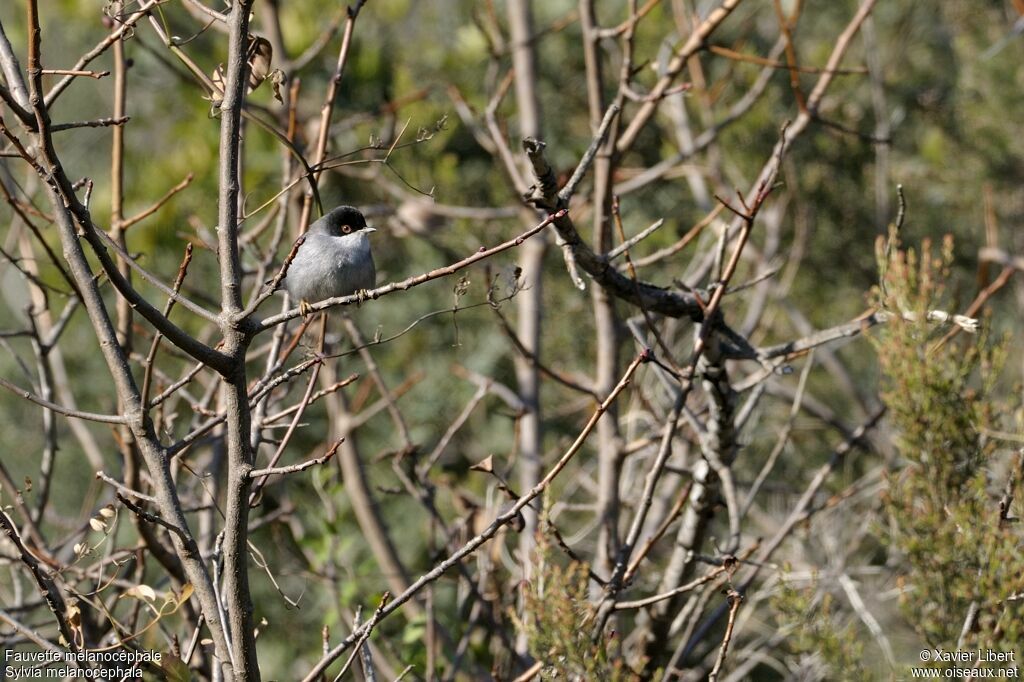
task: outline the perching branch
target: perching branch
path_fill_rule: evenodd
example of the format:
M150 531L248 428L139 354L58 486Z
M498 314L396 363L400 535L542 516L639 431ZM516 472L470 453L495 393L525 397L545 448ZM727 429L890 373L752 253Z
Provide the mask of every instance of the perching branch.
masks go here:
M341 305L349 305L362 302L368 298L374 300L398 291L404 291L429 281L448 276L473 264L486 259L498 253L520 245L527 239L537 234L549 225L556 223L558 219L568 214L564 209L552 213L538 224L517 237L490 248L481 247L476 253L450 265L397 282L388 284L359 294L330 298L310 305L308 310L315 312ZM256 324L252 330L254 334L300 316L300 310L296 308L268 318Z

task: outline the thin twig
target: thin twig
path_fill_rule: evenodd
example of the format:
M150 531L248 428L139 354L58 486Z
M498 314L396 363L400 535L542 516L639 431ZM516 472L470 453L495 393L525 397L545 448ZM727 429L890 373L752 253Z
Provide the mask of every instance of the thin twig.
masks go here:
M108 50L115 43L133 32L135 24L147 15L152 8L168 0L144 0L134 11L127 15L123 15L118 18L118 27L91 50L81 57L70 70L68 74L51 88L46 94L43 101L47 108L51 106L56 99L74 80L78 72L82 72L88 64Z
M144 405L149 404L149 398L156 355L163 335L158 330L154 335L148 352L143 364L145 368L141 393L142 400ZM188 267L192 259L193 247L189 241L186 245L185 251L172 287L172 291L179 292L187 273ZM169 316L175 302L175 298L169 298L165 306L163 313L165 317ZM124 230L123 221L121 225Z
M126 424L124 416L102 414L73 410L44 399L25 389L21 388L0 376L0 385L18 396L55 412L70 417L103 423L116 424Z
M162 526L184 540L188 537L182 529L158 516L150 513L144 510L119 492L116 497L124 506L144 520Z
M739 52L722 46L714 45L708 45L707 50L712 53L733 60L747 62L778 69L787 69L803 73L823 73L827 71L825 68L785 64L776 60ZM836 75L866 75L869 71L864 67L857 67L848 69L835 69L828 72Z
M642 599L631 601L624 601L616 602L614 606L615 610L622 610L640 608L665 600L690 591L717 578L722 574L734 570L736 557L728 558L720 565L701 577L667 592Z
M300 463L283 467L271 467L263 469L255 469L249 472L249 476L252 478L268 477L274 475L285 475L291 473L299 472L312 467L324 464L332 459L336 453L338 448L345 439L340 437L332 446L324 456Z
M515 678L512 682L529 682L539 675L539 674L545 665L544 661L537 661L528 669L520 675Z
M362 627L356 630L361 633L352 653L336 677L334 678L334 682L338 682L352 664L364 644L371 634L373 630L385 614L385 608L390 600L391 594L385 591L378 606L370 620Z
M134 497L152 504L157 504L156 497L142 493L123 484L119 481L111 477L102 471L97 471L95 475L97 479L101 480L115 488L120 493Z
M663 226L665 219L659 219L650 226L622 243L607 253L605 257L610 261L612 261L624 254L637 244L645 239Z
M642 562L672 524L681 514L690 495L693 484L691 480L682 490L672 508L653 535L646 540L644 544L635 554L623 578L624 585L631 583L636 572Z
M121 228L125 230L148 217L156 212L161 208L177 194L185 189L194 180L194 173L189 172L183 180L173 187L149 207L130 217L122 219L120 223Z
M56 132L77 129L87 127L114 127L121 126L130 121L130 117L126 116L120 116L118 117L111 117L82 121L59 124L55 124L50 127L50 132Z
M743 600L743 596L739 592L734 589L730 588L727 593L727 597L730 607L726 629L716 661L708 677L709 682L716 682L727 653L729 645L731 641L734 627L736 614Z
M42 75L63 75L77 77L86 77L96 79L100 79L110 75L110 71L71 70L65 69L42 69Z
M725 0L720 6L713 10L701 24L693 30L686 42L677 51L657 83L652 89L647 101L642 105L621 135L617 143L617 149L621 154L631 149L641 131L649 121L676 78L690 60L706 43L707 39L739 4L741 0Z
M613 122L620 109L618 105L612 104L607 109L596 134L592 140L590 145L581 159L570 178L558 193L558 199L562 205L567 206L583 178L584 178L599 150L606 138Z
M345 27L334 73L330 80L321 110L321 114L313 159L314 166L324 161L329 135L330 123L334 108L337 90L340 84L349 53L356 20L366 0L357 0L354 5L349 5ZM304 195L299 221L299 234L304 233L310 221L310 215L314 196L319 203L319 198L312 191ZM320 172L316 171L311 178L311 190L316 186L320 176Z

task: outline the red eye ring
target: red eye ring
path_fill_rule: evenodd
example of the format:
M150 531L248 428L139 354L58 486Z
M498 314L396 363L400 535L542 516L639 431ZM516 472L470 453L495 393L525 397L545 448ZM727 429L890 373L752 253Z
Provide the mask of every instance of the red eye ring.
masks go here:
M344 225L340 227L343 234L347 234L351 233L352 229L349 225Z

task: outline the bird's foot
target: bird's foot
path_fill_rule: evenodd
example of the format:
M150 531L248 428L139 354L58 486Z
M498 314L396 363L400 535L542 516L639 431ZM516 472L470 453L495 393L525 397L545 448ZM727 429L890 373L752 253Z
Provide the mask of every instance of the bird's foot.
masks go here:
M305 299L301 299L299 302L299 312L304 318L312 314L313 312L311 304Z
M365 289L360 289L355 292L357 299L356 303L358 308L362 303L371 298L369 290L364 288Z

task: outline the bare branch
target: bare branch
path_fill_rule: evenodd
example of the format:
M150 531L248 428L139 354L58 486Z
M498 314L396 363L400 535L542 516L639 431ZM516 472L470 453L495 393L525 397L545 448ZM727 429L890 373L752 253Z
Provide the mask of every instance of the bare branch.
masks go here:
M344 439L338 439L325 455L297 464L284 467L273 467L262 469L254 469L249 472L249 476L252 478L268 477L274 475L283 475L303 471L311 467L324 464L333 458Z
M622 243L604 255L610 262L616 259L621 255L625 254L637 244L645 239L659 229L664 225L664 219L659 219L647 228Z
M709 682L716 682L727 653L732 638L735 622L736 614L743 600L743 595L733 589L729 589L727 596L730 608L725 632L718 655L713 668L708 677Z
M340 305L348 305L359 303L368 298L377 299L397 291L404 291L429 281L447 276L498 253L520 245L527 239L535 235L551 224L568 213L564 209L551 214L537 225L515 238L491 248L482 247L476 253L453 264L397 282L385 285L364 293L328 299L309 305L310 311L316 312ZM268 318L256 324L253 333L257 333L299 316L301 312L297 308Z
M187 540L188 537L184 530L177 526L156 515L147 512L137 505L132 502L118 491L117 497L119 501L131 511L147 522L159 525L165 528L183 540Z
M588 170L601 146L605 141L615 117L621 109L613 103L607 110L596 135L568 181L557 194L557 201L564 205L568 205L578 186ZM538 167L538 163L544 162L543 156L530 154L530 159L534 166L535 175L541 183L541 188L544 193L545 202L552 203L548 188L551 182L551 167ZM537 142L528 143L524 140L524 145L529 153L531 148L536 148ZM543 142L538 145L543 150Z
M50 132L57 132L67 130L71 130L86 127L103 127L122 126L131 119L127 116L121 116L119 117L112 117L83 121L60 124L55 124L50 127Z
M736 563L735 557L726 557L722 564L699 578L686 584L673 589L668 592L637 600L615 602L614 609L621 610L639 608L659 602L693 590L717 578L724 573L730 573L734 570Z
M617 148L620 153L627 151L633 146L640 132L651 118L677 76L683 69L691 57L699 50L703 48L708 38L739 4L741 0L724 0L721 6L712 11L704 21L692 32L684 45L680 47L644 103L631 120L617 142Z
M42 398L27 390L21 388L1 377L0 378L0 385L18 396L55 412L70 417L103 423L116 424L126 424L126 419L122 416L93 413L70 409Z
M189 172L182 181L173 187L162 197L155 202L149 207L130 217L122 219L119 224L122 229L126 230L141 221L158 211L161 208L177 194L185 189L194 180L194 173Z

